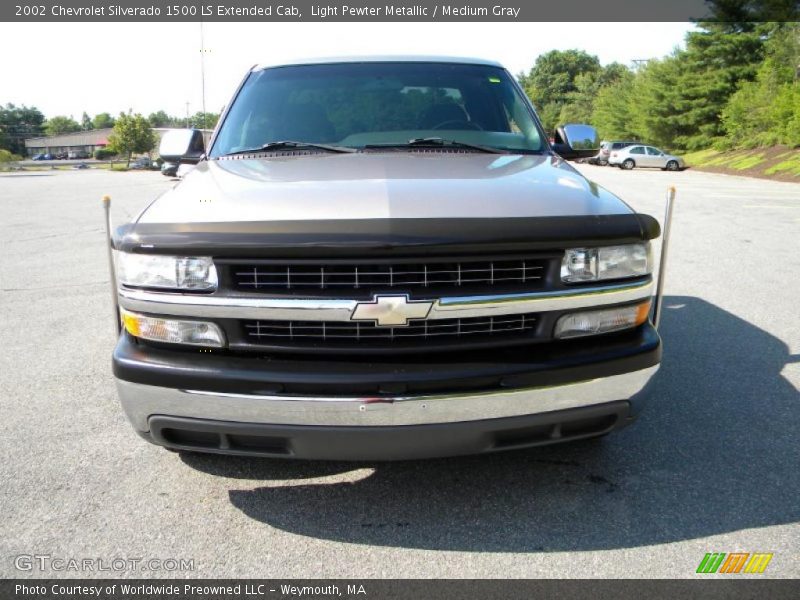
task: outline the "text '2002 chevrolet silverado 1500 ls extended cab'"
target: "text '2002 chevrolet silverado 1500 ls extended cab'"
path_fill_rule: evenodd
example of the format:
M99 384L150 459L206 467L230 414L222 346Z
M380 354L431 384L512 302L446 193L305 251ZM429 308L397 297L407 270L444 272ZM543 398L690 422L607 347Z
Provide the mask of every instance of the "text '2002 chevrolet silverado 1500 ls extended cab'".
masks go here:
M160 151L164 160L196 164L181 181L112 235L113 261L122 330L112 358L121 403L137 433L171 449L265 456L334 459L399 459L477 453L600 436L634 419L660 362L661 344L650 313L655 290L650 242L660 235L659 224L577 173L564 159L595 154L597 133L586 125L561 126L551 144L520 86L499 64L477 60L428 58L358 59L310 61L250 69L206 147L199 131L184 130L164 137Z

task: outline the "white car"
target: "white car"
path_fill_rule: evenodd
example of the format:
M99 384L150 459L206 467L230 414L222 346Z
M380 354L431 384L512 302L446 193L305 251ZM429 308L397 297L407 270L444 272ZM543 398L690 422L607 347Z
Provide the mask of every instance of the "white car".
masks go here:
M659 168L663 170L676 171L684 169L686 167L684 159L680 157L668 154L655 147L642 145L633 145L618 150L612 151L608 159L608 164L616 166L628 170L639 167Z

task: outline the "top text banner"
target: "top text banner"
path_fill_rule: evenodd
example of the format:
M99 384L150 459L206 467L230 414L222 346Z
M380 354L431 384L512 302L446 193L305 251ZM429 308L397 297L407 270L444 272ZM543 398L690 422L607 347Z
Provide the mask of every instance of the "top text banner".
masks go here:
M295 0L221 0L215 1L147 0L3 0L0 4L0 21L9 22L127 22L211 21L222 22L318 22L322 21L343 22L560 22L600 22L621 21L656 22L697 20L708 16L709 9L704 0L477 0L448 3L435 0L347 0L343 1Z

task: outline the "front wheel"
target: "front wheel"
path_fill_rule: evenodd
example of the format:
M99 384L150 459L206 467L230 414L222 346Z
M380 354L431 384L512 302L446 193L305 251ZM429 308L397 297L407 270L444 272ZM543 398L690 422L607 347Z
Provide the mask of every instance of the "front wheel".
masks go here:
M679 166L677 161L672 160L667 163L666 168L669 171L675 171L679 170Z
M626 170L632 170L635 166L635 162L631 159L626 159L622 164L622 168Z

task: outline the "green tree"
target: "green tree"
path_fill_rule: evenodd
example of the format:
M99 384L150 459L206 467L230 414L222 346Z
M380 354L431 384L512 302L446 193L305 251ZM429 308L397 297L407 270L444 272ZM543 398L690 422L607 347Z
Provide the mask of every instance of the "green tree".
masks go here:
M637 72L630 93L630 97L628 118L640 135L642 141L672 149L677 138L688 135L695 131L694 125L688 125L684 116L689 106L682 95L680 84L683 56L679 51L661 60L652 60Z
M599 89L594 100L591 122L597 129L603 139L637 140L643 137L639 132L640 127L635 109L636 98L634 88L636 76L629 70L622 72L617 80Z
M148 116L148 120L152 127L156 128L167 127L175 127L179 120L168 115L165 111L161 110L154 113L152 113Z
M702 23L700 30L687 34L685 50L677 50L663 59L650 61L636 73L631 91L635 101L629 103L628 118L633 128L644 141L669 148L681 150L693 150L706 148L719 141L726 135L721 115L730 98L744 81L752 80L763 55L764 37L760 27L753 24Z
M602 70L598 58L580 50L554 50L538 57L528 75L520 75L520 82L536 107L546 131L552 131L558 123L562 109L570 100L573 94L580 93L576 81L579 75L592 74L596 75Z
M215 127L220 115L219 113L207 112L206 113L198 112L190 117L190 125L193 127L203 129L212 129Z
M711 21L731 25L739 29L750 30L756 23L779 22L795 22L800 21L800 4L795 0L707 0L706 4L709 5Z
M725 139L719 143L719 147L751 147L780 144L800 147L800 82L798 70L800 66L800 24L795 23L772 24L765 46L765 61L759 66L755 81L743 81L736 92L731 96L722 113L722 120L726 134Z
M46 121L44 125L45 133L49 136L59 135L59 134L75 132L81 130L81 125L74 120L73 118L64 116L54 116Z
M83 112L81 120L81 128L84 130L90 130L94 129L93 121L86 112Z
M630 69L619 63L612 63L598 70L578 74L575 78L575 91L567 94L566 103L562 107L558 118L559 123L592 123L597 96L602 89L613 85L621 78L630 74Z
M114 119L108 112L96 114L93 120L93 129L99 129L112 128L115 123Z
M14 154L25 155L25 139L42 135L42 129L45 118L39 110L33 107L19 106L9 103L4 106L0 105L0 147L8 150Z
M754 79L758 66L763 56L763 37L760 31L736 30L726 26L704 24L705 31L691 32L687 35L687 47L681 63L677 103L674 109L681 114L681 131L674 141L674 146L691 150L706 148L725 134L721 116L723 109L741 82Z
M117 153L128 156L126 166L129 166L132 154L150 152L155 146L157 137L146 118L139 114L130 115L122 113L117 119L109 140L109 147Z

